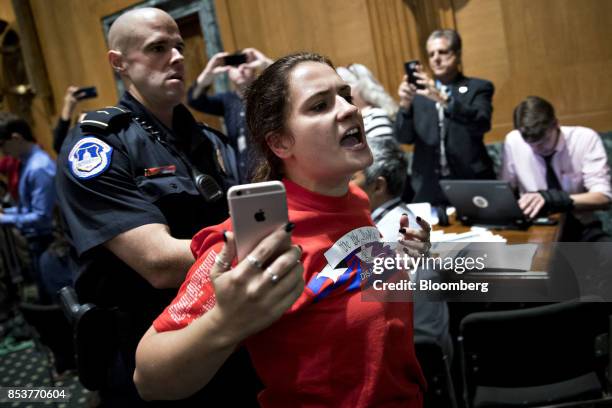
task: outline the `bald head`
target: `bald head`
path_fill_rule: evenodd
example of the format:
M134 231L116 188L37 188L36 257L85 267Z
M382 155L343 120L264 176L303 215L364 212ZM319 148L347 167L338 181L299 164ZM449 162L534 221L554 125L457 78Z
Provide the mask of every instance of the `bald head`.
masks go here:
M108 58L113 70L120 75L128 92L152 112L159 116L166 116L164 120L171 124L170 118L174 107L179 104L184 94L184 81L185 73L183 52L184 44L177 25L170 15L160 9L150 8L143 8L129 11L120 16L113 24L109 32L109 45Z
M153 8L138 8L126 12L116 19L110 28L108 36L108 41L110 49L119 51L124 53L131 49L141 36L143 25L153 29L163 25L174 25L178 32L178 27L172 17L161 9Z

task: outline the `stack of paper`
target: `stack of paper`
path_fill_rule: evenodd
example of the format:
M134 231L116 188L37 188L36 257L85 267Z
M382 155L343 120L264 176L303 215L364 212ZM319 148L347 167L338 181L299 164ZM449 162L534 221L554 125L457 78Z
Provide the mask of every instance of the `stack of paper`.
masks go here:
M504 271L508 272L529 271L538 246L530 243L509 245L506 239L482 227L472 227L470 231L463 233L444 233L444 231L431 231L432 252L442 256L481 258L486 260L483 272Z
M431 231L431 243L438 242L506 242L507 240L501 236L493 233L485 228L479 227L472 227L470 231L463 233L446 233L441 230Z

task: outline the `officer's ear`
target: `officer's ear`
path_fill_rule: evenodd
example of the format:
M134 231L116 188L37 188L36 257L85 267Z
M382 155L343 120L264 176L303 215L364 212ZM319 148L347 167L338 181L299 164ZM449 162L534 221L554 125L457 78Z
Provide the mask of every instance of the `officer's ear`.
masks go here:
M380 177L377 177L374 183L374 192L380 195L385 195L388 193L387 188L387 180L382 176L378 176Z
M110 63L112 67L115 72L120 73L124 71L125 69L125 63L121 51L115 50L109 50L108 53L108 58Z
M282 159L289 158L292 154L294 145L293 140L289 137L278 132L269 132L265 137L266 142L268 146L272 151L275 155Z

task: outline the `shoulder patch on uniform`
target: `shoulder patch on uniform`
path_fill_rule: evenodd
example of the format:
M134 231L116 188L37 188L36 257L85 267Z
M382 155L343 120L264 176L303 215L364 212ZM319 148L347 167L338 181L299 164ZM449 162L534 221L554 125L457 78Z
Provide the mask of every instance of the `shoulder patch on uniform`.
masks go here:
M81 128L86 131L107 131L105 132L113 131L127 124L131 117L131 111L118 107L111 106L88 112L79 123Z
M89 179L97 176L105 171L111 163L111 159L113 148L106 143L96 137L88 136L80 140L74 145L69 154L68 159L71 173L76 177L80 179Z

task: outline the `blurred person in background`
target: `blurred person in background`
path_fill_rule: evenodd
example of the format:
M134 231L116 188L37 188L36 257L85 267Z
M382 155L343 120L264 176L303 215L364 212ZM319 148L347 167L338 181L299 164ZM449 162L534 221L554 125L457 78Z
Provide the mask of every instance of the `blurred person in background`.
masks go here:
M82 89L73 85L69 85L66 90L60 115L56 126L53 131L53 148L57 154L59 153L62 145L67 136L71 126L71 123L74 112L78 104L86 95Z
M19 196L16 206L0 209L0 225L14 226L27 240L31 261L31 278L37 284L40 303L50 303L51 299L47 296L41 279L39 262L42 254L53 241L53 212L56 202L56 193L54 181L56 170L55 163L48 154L37 145L30 127L26 121L9 112L0 112L0 150L3 154L20 160L21 166L18 188Z
M6 199L11 202L16 203L18 199L19 195L19 173L21 165L19 160L20 159L5 155L0 158L0 174L4 175L6 179L6 185L7 191L9 195Z
M337 71L341 78L347 82L351 87L351 94L353 98L353 103L361 110L364 121L366 135L368 138L381 137L393 137L393 125L398 109L398 105L366 66L356 63L351 64L346 67L338 67Z
M466 77L460 70L462 49L461 38L455 30L445 29L432 32L426 43L429 66L433 74L433 79L420 66L415 75L417 79L416 84L408 83L408 78L406 74L399 87L400 107L396 121L396 137L400 143L414 144L411 180L415 194L413 202L427 202L437 205L447 203L447 199L439 185L440 179L495 179L493 163L486 150L484 143L484 134L491 129L493 86L491 82L482 79Z
M383 237L383 241L393 241L397 234L397 226L402 216L407 215L409 220L408 225L420 230L418 219L401 197L407 178L407 161L403 152L395 140L391 138L379 138L368 141L374 160L369 167L356 173L353 181L368 194L373 221ZM452 339L449 332L449 314L447 302L429 299L417 290L414 295L414 340L427 339L434 341L441 347L445 355L452 361L453 349ZM417 273L416 280L440 281L439 274L435 271L421 268Z
M238 53L244 55L245 62L236 66L227 64L225 58L231 54L225 52L217 53L209 61L194 83L188 91L188 104L192 108L205 113L223 117L227 135L231 145L237 153L239 179L240 183L248 182L251 170L250 157L248 146L248 131L245 120L244 93L246 89L255 79L260 71L270 65L273 61L255 48L247 48ZM210 93L210 89L216 77L226 72L234 88L233 90L225 92Z

